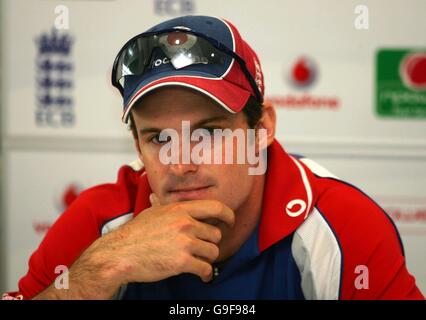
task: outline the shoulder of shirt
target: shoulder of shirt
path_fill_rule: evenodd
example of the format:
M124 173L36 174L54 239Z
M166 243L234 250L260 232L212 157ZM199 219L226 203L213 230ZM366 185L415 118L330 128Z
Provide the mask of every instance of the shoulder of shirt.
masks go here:
M115 228L127 221L133 216L140 178L145 174L144 168L141 161L137 160L129 164L123 166L119 169L116 182L100 184L89 188L83 191L74 202L69 209L76 210L83 207L90 212L101 234L105 234Z
M354 239L367 236L378 239L386 235L393 237L397 235L402 251L403 251L402 243L396 227L392 220L383 208L377 203L366 193L358 187L338 177L330 171L315 161L305 157L292 155L305 165L314 175L314 187L317 193L317 200L313 209L327 224L335 235L339 238L345 236L350 233Z
M311 213L301 226L295 231L292 243L292 253L301 275L302 281L302 288L305 298L316 299L345 299L352 298L357 293L359 298L377 298L399 270L404 267L404 250L400 236L394 223L384 210L368 195L356 186L339 178L311 159L292 156L307 167L314 175L312 186L316 193L316 200ZM370 291L363 293L354 288L355 279L359 266L368 266L370 272L375 275L375 283ZM360 168L359 174L363 174Z

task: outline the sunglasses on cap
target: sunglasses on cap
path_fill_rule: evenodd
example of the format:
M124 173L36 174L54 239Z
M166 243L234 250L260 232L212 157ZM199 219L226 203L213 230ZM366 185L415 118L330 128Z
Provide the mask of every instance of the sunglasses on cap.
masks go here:
M240 56L223 44L212 38L183 27L178 27L159 31L142 33L129 40L118 53L114 61L112 73L112 83L120 92L124 97L125 86L134 78L142 79L151 77L154 73L161 73L166 67L170 73L170 63L176 71L185 69L213 79L225 77L234 59L238 64L254 93L256 100L262 103L263 99L254 79L247 68L246 63Z

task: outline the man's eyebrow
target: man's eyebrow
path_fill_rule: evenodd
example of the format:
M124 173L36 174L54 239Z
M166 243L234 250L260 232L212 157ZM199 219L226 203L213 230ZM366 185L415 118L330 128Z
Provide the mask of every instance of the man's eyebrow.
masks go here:
M216 117L212 117L204 119L201 120L192 125L193 128L200 128L207 124L208 123L216 121L220 121L228 119L224 116L214 116ZM162 131L162 129L153 127L148 127L146 128L140 129L139 132L141 135L149 133L157 133Z
M194 124L193 125L194 128L198 128L202 127L208 123L211 122L218 121L227 120L227 117L223 116L214 116L216 117L207 118L199 121Z
M148 133L152 133L161 132L162 129L151 127L153 128L147 127L149 128L144 128L139 130L140 135L146 134Z

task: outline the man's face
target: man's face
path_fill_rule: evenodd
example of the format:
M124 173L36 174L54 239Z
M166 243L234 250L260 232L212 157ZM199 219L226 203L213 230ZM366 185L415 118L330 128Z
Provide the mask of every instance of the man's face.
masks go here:
M150 186L159 199L161 204L166 204L179 201L205 199L219 200L235 211L244 203L249 196L252 189L254 176L248 174L249 164L237 164L236 160L233 164L195 164L191 162L183 165L180 157L180 164L163 164L160 160L160 150L167 142L159 142L159 134L164 129L174 129L179 135L180 146L179 150L182 157L182 121L190 121L190 132L201 127L211 132L215 129L243 129L245 134L248 127L246 117L243 113L232 114L225 110L208 97L193 90L180 87L166 87L157 90L143 98L140 103L133 108L132 113L138 136L137 144L139 151L139 155L144 164ZM190 145L190 151L198 142L185 141ZM235 159L237 150L236 141L232 146ZM225 154L225 144L222 143L222 153ZM213 155L213 142L210 150Z

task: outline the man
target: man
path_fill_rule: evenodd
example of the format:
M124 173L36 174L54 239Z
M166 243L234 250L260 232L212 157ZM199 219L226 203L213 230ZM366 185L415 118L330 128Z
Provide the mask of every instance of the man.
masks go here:
M123 121L130 123L139 160L121 168L116 183L97 186L83 192L57 221L30 260L28 273L19 281L19 291L6 297L45 299L169 299L423 299L413 277L408 273L398 232L384 211L359 189L339 179L311 160L288 155L274 138L276 119L273 106L263 102L264 82L258 57L231 23L217 18L201 16L187 16L166 21L129 40L118 54L114 64L112 80L124 97ZM55 285L56 269L60 264L69 267L69 289L62 289ZM246 149L233 140L228 144L219 144L238 130L243 133ZM187 141L188 126L191 133L198 132L198 139ZM262 161L267 161L266 170L262 170ZM235 160L242 154L243 161ZM201 147L194 142L202 140ZM258 163L249 160L259 159Z

